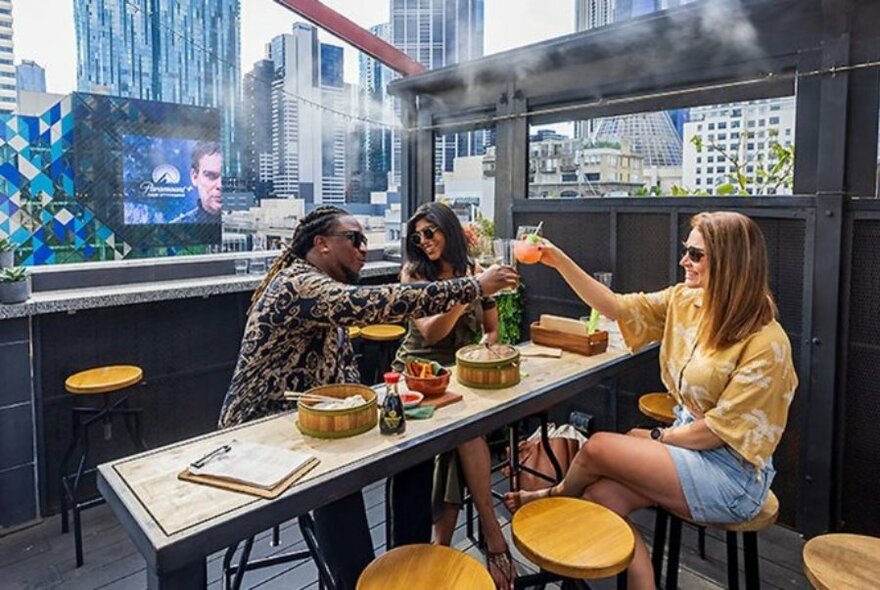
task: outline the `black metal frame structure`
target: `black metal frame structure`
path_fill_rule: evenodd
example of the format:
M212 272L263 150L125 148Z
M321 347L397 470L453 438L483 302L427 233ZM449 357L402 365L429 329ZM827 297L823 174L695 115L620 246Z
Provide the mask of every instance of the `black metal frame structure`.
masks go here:
M790 417L798 460L794 475L795 491L779 497L792 513L784 521L810 536L829 530L851 529L880 535L880 510L871 511L869 522L850 520L860 499L845 477L867 467L864 455L880 451L880 437L848 422L854 405L847 395L848 367L854 349L874 355L870 338L861 344L848 341L852 325L849 283L859 278L851 264L866 246L850 234L859 223L870 228L879 210L857 199L876 196L878 113L880 105L880 3L861 0L704 0L603 28L578 33L395 81L388 89L403 101L403 216L408 216L419 204L433 200L435 135L493 126L496 140L495 227L500 236L511 236L516 220L545 217L563 209L581 217L607 216L607 267L617 271L622 227L616 222L620 208L668 217L667 238L678 235L686 214L705 209L733 208L772 218L800 220L803 233L803 296L797 313L802 321L797 341L800 411ZM591 203L523 199L528 189L528 125L785 96L796 96L796 163L793 197L738 199L598 199ZM708 26L711 13L727 20L720 27L744 22L755 35L736 44L717 27ZM541 312L550 301L530 296L527 317ZM668 277L677 277L675 245L669 247ZM876 411L877 403L860 398L855 407ZM869 284L864 285L866 301L880 288ZM648 276L658 267L653 260L642 268ZM657 288L648 280L627 288Z

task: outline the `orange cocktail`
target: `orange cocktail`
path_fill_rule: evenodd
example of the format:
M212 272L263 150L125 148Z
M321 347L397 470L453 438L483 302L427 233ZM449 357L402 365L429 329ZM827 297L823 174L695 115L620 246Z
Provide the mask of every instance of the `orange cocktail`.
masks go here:
M519 239L515 241L514 247L516 260L520 263L525 264L534 264L540 261L542 253L539 247L541 241L540 236L534 233L519 235Z

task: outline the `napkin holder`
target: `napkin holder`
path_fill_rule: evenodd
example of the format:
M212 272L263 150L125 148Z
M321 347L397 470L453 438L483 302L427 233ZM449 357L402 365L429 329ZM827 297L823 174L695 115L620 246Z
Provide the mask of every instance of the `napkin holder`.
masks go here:
M584 326L584 334L577 334L546 328L537 322L533 322L530 327L530 336L533 343L551 347L561 348L566 351L587 356L591 356L605 352L608 346L608 331L598 331L588 335Z

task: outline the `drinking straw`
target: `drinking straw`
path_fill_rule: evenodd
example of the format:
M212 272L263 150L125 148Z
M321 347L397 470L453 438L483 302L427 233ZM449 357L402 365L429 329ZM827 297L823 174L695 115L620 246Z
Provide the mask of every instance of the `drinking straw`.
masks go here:
M543 220L541 220L538 225L535 229L533 233L535 235L539 235L540 232L543 224Z

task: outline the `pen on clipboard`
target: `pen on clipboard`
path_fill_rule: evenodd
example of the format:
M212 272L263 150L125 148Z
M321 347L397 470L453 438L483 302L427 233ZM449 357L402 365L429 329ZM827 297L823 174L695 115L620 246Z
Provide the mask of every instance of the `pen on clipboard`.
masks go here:
M230 451L231 451L231 445L227 444L212 451L206 455L199 459L191 463L190 466L194 468L202 468L206 463L215 458Z

